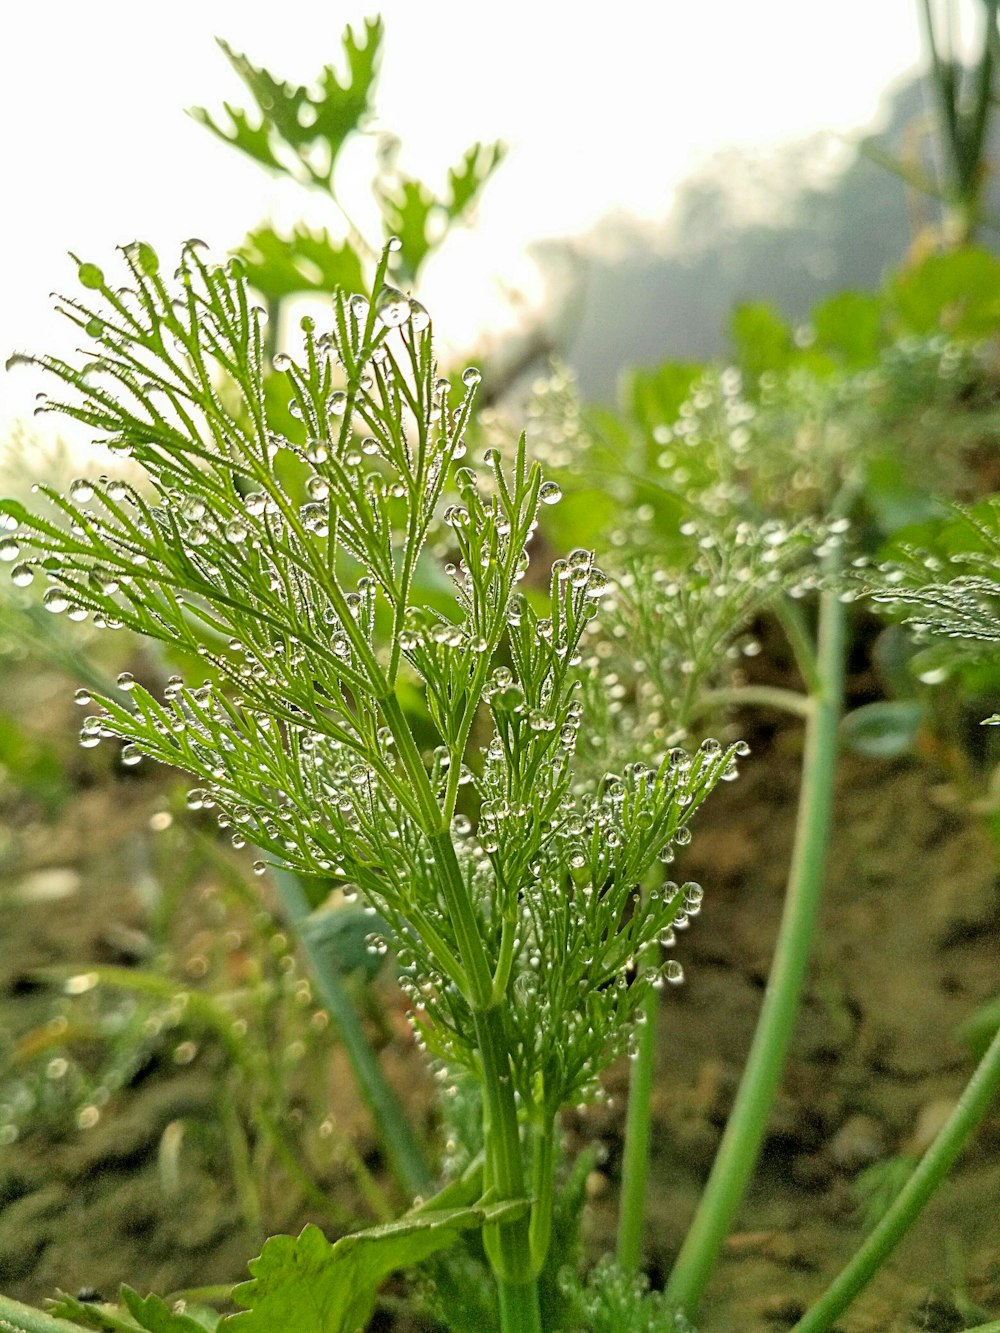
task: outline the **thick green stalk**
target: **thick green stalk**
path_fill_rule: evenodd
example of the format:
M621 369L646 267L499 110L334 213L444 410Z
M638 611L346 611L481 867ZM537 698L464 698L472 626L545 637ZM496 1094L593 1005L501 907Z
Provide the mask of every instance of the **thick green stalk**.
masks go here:
M541 1272L550 1248L554 1217L554 1191L556 1138L554 1117L543 1109L533 1129L533 1149L531 1187L532 1205L529 1232L532 1272L535 1276Z
M0 1333L79 1333L79 1326L20 1303L0 1294Z
M619 1266L625 1271L634 1273L639 1269L641 1258L651 1131L651 1111L655 1064L656 1038L660 1005L658 992L651 987L642 1007L644 1021L638 1031L638 1045L632 1065L625 1134L622 1181L619 1204L617 1255Z
M825 1333L876 1273L913 1222L952 1166L970 1135L989 1109L1000 1088L1000 1033L999 1029L952 1113L916 1167L890 1208L847 1265L818 1301L795 1326L792 1333ZM985 1333L1000 1329L1000 1321L983 1326Z
M806 729L805 752L794 849L782 922L764 1000L743 1078L708 1183L665 1290L668 1299L691 1317L696 1310L753 1172L785 1061L802 992L819 906L832 808L838 724L842 706L845 647L845 611L835 591L825 591L820 600L817 663L819 679Z
M410 1196L427 1195L433 1187L432 1174L398 1100L383 1075L376 1056L365 1036L355 1009L333 961L318 948L303 925L309 914L309 905L298 878L290 872L276 869L274 874L285 910L308 957L316 986L331 1017L352 1067L362 1098L372 1115L375 1126L401 1188Z
M486 1167L484 1183L500 1200L524 1198L526 1193L523 1160L501 1008L493 1005L486 1010L474 1010L478 1046L482 1065ZM529 1217L525 1216L512 1222L484 1229L484 1244L497 1282L500 1299L502 1333L542 1333L536 1275L533 1271Z
M502 1333L543 1333L540 1317L536 1283L517 1284L497 1278L498 1286Z

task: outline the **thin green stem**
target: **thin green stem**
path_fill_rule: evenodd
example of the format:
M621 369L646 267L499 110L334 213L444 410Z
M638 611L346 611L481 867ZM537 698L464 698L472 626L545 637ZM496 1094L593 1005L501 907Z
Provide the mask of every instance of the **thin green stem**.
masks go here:
M498 1004L505 998L510 981L514 958L514 943L516 935L516 921L506 918L502 922L499 955L493 979L493 995Z
M362 1097L369 1110L398 1182L409 1196L426 1195L433 1186L432 1174L398 1099L384 1078L376 1056L365 1036L355 1009L333 960L321 950L304 925L311 911L299 878L290 872L274 868L274 875L285 911L307 955L317 987L334 1024L349 1060Z
M696 717L718 709L730 709L742 707L759 707L776 709L807 719L812 711L812 704L809 696L796 691L777 687L748 685L714 689L703 692L692 707L690 717Z
M915 1220L954 1163L972 1132L990 1108L1000 1088L1000 1034L999 1030L967 1085L954 1110L916 1167L890 1208L847 1265L818 1301L794 1327L793 1333L825 1333L882 1266L896 1245ZM985 1332L1000 1330L1000 1321L983 1326Z
M5 1333L79 1333L79 1325L52 1316L7 1297L0 1295L0 1332Z
M261 1198L245 1132L229 1088L223 1086L218 1101L221 1124L228 1143L235 1188L248 1232L254 1237L258 1236L262 1214Z
M696 1310L753 1172L794 1028L818 913L832 809L838 724L842 707L845 648L845 610L835 591L825 591L820 601L817 662L820 678L807 728L794 851L782 921L765 997L743 1078L707 1186L666 1288L667 1299L691 1316Z
M644 1020L638 1030L638 1045L632 1065L625 1133L622 1179L619 1203L617 1255L619 1265L625 1272L637 1272L641 1261L646 1192L651 1134L651 1111L655 1066L656 1038L660 1004L658 992L650 987L641 1009Z
M470 892L457 858L448 825L433 793L427 773L395 693L380 697L379 704L396 742L397 749L426 820L424 827L434 859L443 895L454 926L475 1026L482 1073L487 1188L492 1187L500 1200L525 1198L524 1168L502 1009L494 1000L493 977ZM484 1230L484 1242L501 1294L501 1309L510 1308L510 1317L502 1316L502 1333L541 1333L536 1279L532 1275L528 1217Z
M280 343L281 325L282 301L280 297L267 297L266 302L266 330L263 342L263 353L266 365L270 367L279 348Z
M456 931L462 964L465 970L469 1001L474 1010L487 1010L493 1005L493 980L472 902L449 833L446 829L429 837L447 907Z
M774 612L785 633L807 690L811 695L819 692L822 688L819 662L801 606L798 602L786 596L777 598L774 604Z

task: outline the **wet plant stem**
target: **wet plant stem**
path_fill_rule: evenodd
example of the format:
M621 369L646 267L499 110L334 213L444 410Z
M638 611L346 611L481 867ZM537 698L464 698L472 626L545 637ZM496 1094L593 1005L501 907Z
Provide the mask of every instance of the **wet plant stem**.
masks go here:
M832 809L838 725L842 708L845 644L845 608L834 591L825 591L820 600L816 655L817 683L811 694L794 849L783 916L762 1009L734 1106L701 1201L666 1287L666 1298L690 1317L695 1313L752 1175L787 1055L803 987L818 914Z
M617 1242L617 1257L619 1265L624 1271L633 1273L638 1270L641 1259L651 1132L652 1093L654 1081L656 1041L659 1012L659 993L651 988L643 1002L642 1011L644 1020L638 1031L638 1044L632 1065L625 1134Z
M334 1024L349 1060L361 1095L370 1112L400 1187L410 1196L427 1195L434 1187L430 1169L396 1096L384 1078L376 1056L364 1033L359 1018L334 961L317 946L305 926L310 911L308 901L298 877L287 871L275 868L274 875L285 911L308 957L316 985Z
M951 1115L917 1165L892 1205L847 1265L818 1301L795 1326L792 1333L825 1333L876 1273L913 1222L952 1166L972 1132L990 1108L1000 1089L1000 1033L999 1029ZM1000 1321L983 1326L985 1333L1000 1329Z

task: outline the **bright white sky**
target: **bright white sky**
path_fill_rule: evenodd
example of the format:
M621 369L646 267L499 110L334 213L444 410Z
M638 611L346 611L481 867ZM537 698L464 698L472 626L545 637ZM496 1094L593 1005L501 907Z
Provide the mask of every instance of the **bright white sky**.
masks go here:
M730 144L766 149L817 130L849 131L870 121L887 86L916 63L921 53L916 0L840 0L836 6L791 0L617 0L612 4L571 5L553 0L383 0L387 31L378 104L379 122L404 138L403 167L435 184L472 140L504 138L513 150L483 197L477 234L455 244L429 273L423 292L439 323L461 339L501 316L500 285L530 282L522 247L533 238L579 232L616 209L651 218L665 214L677 183L715 150ZM176 0L156 5L127 0L52 0L10 7L0 50L0 122L4 127L3 289L0 304L0 363L12 349L65 349L64 333L46 294L75 285L67 249L110 267L115 244L146 237L167 257L190 234L203 236L221 255L265 215L286 222L302 211L322 222L322 203L277 183L182 114L187 105L247 104L240 84L212 40L217 34L278 74L305 82L339 53L341 26L359 22L366 10L318 0ZM23 369L0 377L0 428L30 411L40 377Z

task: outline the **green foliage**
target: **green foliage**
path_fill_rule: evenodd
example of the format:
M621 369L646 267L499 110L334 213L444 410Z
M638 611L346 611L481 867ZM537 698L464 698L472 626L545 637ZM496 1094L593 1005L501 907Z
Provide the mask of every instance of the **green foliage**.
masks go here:
M238 1333L271 1333L276 1327L291 1333L355 1333L370 1318L379 1286L392 1271L416 1265L455 1242L463 1230L498 1222L523 1213L526 1203L511 1202L450 1209L430 1208L413 1212L396 1222L354 1234L331 1244L315 1226L309 1225L295 1238L280 1235L267 1240L259 1258L250 1263L251 1280L234 1289L234 1301L247 1309L227 1319L224 1326Z
M488 1206L369 1234L335 1252L357 1266L361 1305L343 1304L343 1319L355 1319L383 1272L431 1253L460 1226L485 1225L486 1252L501 1282L532 1283L543 1266L552 1228L555 1114L569 1102L594 1095L605 1063L626 1049L648 989L680 970L658 957L673 922L698 911L700 886L668 882L638 889L689 835L691 817L718 781L734 775L739 748L706 741L693 756L675 747L611 771L575 761L588 633L611 584L584 547L553 564L545 593L522 593L539 512L561 498L519 441L511 461L490 448L480 469L464 463L479 371L466 369L458 391L437 370L427 312L387 283L395 244L384 251L369 298L337 292L328 331L303 319L304 353L273 357L290 397L288 434L276 428L265 378L261 312L251 305L241 262L211 268L189 242L172 288L147 245L125 247L131 288L114 289L94 264L80 265L87 298L63 298L63 310L93 343L91 358L78 365L50 357L26 358L59 380L65 393L42 406L77 418L146 472L141 486L104 477L39 488L51 511L41 517L16 500L0 502L2 549L18 586L45 581L44 607L181 646L212 673L202 684L172 677L161 700L123 672L116 697L97 694L81 734L84 745L117 736L126 765L146 755L196 776L190 802L285 867L361 893L387 924L421 1038L452 1069L472 1072L483 1092ZM321 1263L326 1243L309 1234L265 1251L243 1324L274 1320L294 1294L286 1265ZM524 1195L517 1108L532 1128L532 1218L506 1206ZM424 600L416 571L443 557L447 596ZM348 1288L323 1276L310 1299L335 1310ZM388 941L372 933L367 947L382 955ZM433 752L421 754L415 735L430 736Z
M444 198L437 198L429 188L420 182L404 176L397 176L377 184L376 195L380 203L387 235L395 235L401 242L400 277L407 282L414 282L424 261L440 242L440 237L468 213L482 188L504 158L506 150L500 142L486 145L477 142L467 151L459 165L448 172L448 191Z
M890 549L893 558L880 565L878 580L872 580L874 600L906 615L905 622L920 639L937 636L953 641L960 655L983 657L1000 639L1000 579L997 574L1000 557L1000 499L993 497L969 508L954 508L945 520L924 530L932 549L914 542L900 542Z
M810 321L817 349L847 370L860 370L871 365L876 361L882 338L883 314L879 297L871 293L848 291L842 291L826 299L813 310Z
M875 757L890 757L912 751L926 711L921 701L909 699L882 700L853 709L841 720L841 738L857 753Z
M683 1314L672 1310L659 1293L650 1292L647 1278L622 1272L612 1261L602 1260L590 1271L584 1284L577 1284L576 1278L566 1278L566 1291L575 1306L573 1321L566 1326L574 1333L645 1333L696 1333L695 1328Z
M212 1311L199 1309L191 1312L172 1310L168 1304L155 1294L143 1298L129 1286L123 1284L120 1289L118 1307L102 1302L83 1301L63 1293L51 1305L51 1314L55 1317L66 1319L81 1327L111 1333L127 1333L131 1330L143 1330L148 1333L212 1333L219 1325L219 1316Z
M263 225L248 234L240 250L248 282L253 288L270 301L277 302L294 295L313 292L329 293L340 287L353 291L363 286L362 264L354 248L347 244L334 241L326 230L313 231L299 223L288 237L282 237L270 226Z
M253 64L222 40L218 43L257 104L251 113L226 105L228 123L218 124L204 108L193 108L191 114L215 134L269 169L294 176L303 182L330 187L338 155L349 136L358 130L364 118L370 113L380 46L384 30L381 18L366 20L360 41L349 26L342 39L347 75L343 83L330 65L321 70L315 89L289 84ZM320 144L326 159L317 165L312 152Z
M795 346L792 331L773 308L763 303L748 303L737 307L730 319L729 332L735 349L738 362L748 375L757 380L764 372L786 370L795 358Z
M31 735L24 726L9 714L0 713L0 791L9 783L14 783L21 792L31 800L38 801L48 814L53 814L60 808L68 794L68 783L59 754L51 745Z
M860 1218L866 1232L875 1228L889 1210L912 1175L916 1162L912 1156L900 1154L875 1163L861 1171L852 1183L852 1190Z
M607 582L583 549L554 567L546 615L517 594L543 483L520 449L510 482L492 454L486 495L469 468L458 473L459 498L443 515L462 563L455 579L453 620L410 601L418 555L437 520L452 461L461 458L478 372L469 372L456 407L437 375L428 333L403 297L338 298L332 335L318 336L306 321L306 360L279 359L307 438L301 445L269 432L262 382L260 327L241 278L210 269L187 247L180 305L137 249L127 251L138 310L104 284L104 312L67 300L71 317L99 338L99 358L82 372L49 357L38 360L81 396L60 405L145 466L157 490L151 499L116 482L75 482L66 496L41 488L70 529L7 501L3 509L22 529L9 540L39 553L17 570L45 572L48 609L80 608L98 619L197 651L240 696L174 682L162 703L130 680L84 724L84 738L114 733L126 741L125 762L142 753L191 772L204 784L192 799L215 807L224 823L289 866L359 886L408 946L400 959L415 991L431 982L436 1046L465 1062L469 1037L455 918L425 868L440 817L453 821L460 789L470 780L480 796L479 839L455 826L463 877L472 888L484 937L502 954L519 913L532 923L521 942L527 967L516 980L517 1086L529 1098L543 1068L546 1103L556 1107L591 1080L594 1060L634 1009L636 987L602 991L681 906L670 894L630 912L631 890L733 760L720 749L607 778L593 797L572 794L571 761L582 708L575 702L582 637ZM391 701L396 680L415 672L441 749L429 778L415 788L395 747L406 745ZM484 701L494 729L479 771L466 768L468 736ZM274 471L277 456L301 467L308 503L293 505ZM221 370L241 395L238 409L228 409L212 385ZM548 1050L546 1013L562 1013L567 1041ZM589 906L555 891L568 873ZM393 627L384 650L375 633L382 615ZM505 638L512 668L490 663ZM344 367L345 388L335 387L334 352ZM355 421L373 433L358 444L351 431ZM584 947L563 947L580 930Z
M333 240L325 230L314 232L300 224L286 237L268 225L251 232L240 249L251 284L272 304L302 292L358 291L365 285L360 268L378 251L358 231L340 204L336 188L336 169L344 145L355 135L366 133L373 106L384 27L381 18L367 19L359 36L349 25L342 36L344 74L327 65L310 88L287 83L220 40L220 46L251 95L255 107L249 112L225 103L226 119L216 118L204 108L192 108L192 116L227 143L265 168L325 193L340 210L348 229L348 241ZM504 145L474 143L447 175L447 191L440 199L424 184L399 172L394 165L395 141L381 154L373 195L381 210L384 234L399 238L398 280L413 284L426 258L440 245L450 228L468 216L481 191L505 155Z
M929 255L920 265L903 269L889 281L886 292L887 302L897 327L908 333L924 336L941 331L954 338L975 340L994 336L1000 321L1000 261L988 251L971 246L950 253Z

